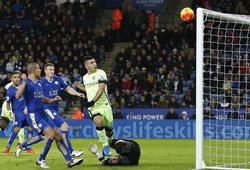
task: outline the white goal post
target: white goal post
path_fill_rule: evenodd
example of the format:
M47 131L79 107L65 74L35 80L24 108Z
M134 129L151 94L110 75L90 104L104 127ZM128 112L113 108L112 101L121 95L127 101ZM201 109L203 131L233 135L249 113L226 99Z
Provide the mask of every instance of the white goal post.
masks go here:
M250 24L250 17L245 15L227 14L213 11L201 8L198 8L196 14L196 169L250 169L250 120L246 119L247 106L250 105L250 99L249 86L245 85L245 78L250 78L250 72L245 68L249 67L250 60L248 56L249 52ZM218 105L225 99L231 101L227 101L228 107L225 105ZM204 112L208 106L210 110L208 115L204 118ZM232 117L232 108L238 113L238 116ZM211 105L213 99L216 101L215 104ZM226 87L226 82L232 82ZM231 66L227 64L231 62ZM229 95L231 91L231 96Z

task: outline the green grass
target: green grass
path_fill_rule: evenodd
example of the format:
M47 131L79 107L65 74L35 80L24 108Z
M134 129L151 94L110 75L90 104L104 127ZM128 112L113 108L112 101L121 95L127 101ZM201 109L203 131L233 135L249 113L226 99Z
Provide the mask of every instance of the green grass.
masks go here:
M150 170L154 169L159 170L186 170L195 168L195 140L191 140L159 139L135 139L140 144L141 148L141 157L139 166L113 167L105 167L101 166L98 160L89 152L87 148L89 143L98 143L98 139L83 139L72 139L73 146L75 150L84 150L85 152L83 156L84 160L83 164L79 166L74 167L75 170L81 169L90 170L108 170L112 169L114 170L118 169L145 170ZM17 142L17 138L14 142L9 154L4 154L3 151L7 142L7 138L2 138L0 141L0 149L2 149L0 153L0 170L4 169L9 170L31 170L42 169L35 164L42 146L42 142L35 145L33 145L33 149L38 153L34 154L25 154L23 151L20 156L21 157L15 158L15 145ZM51 170L61 170L68 169L65 161L63 157L56 147L54 142L50 151L47 156L47 163ZM113 157L116 151L112 150ZM100 150L100 145L98 144Z

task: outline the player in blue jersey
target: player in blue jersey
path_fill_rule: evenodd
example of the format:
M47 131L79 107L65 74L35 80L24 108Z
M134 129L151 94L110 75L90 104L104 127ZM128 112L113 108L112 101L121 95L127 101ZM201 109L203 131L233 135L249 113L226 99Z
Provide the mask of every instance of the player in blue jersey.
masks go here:
M31 122L32 128L38 132L38 135L32 137L25 142L17 145L16 156L18 157L22 149L26 147L28 143L29 144L33 144L38 142L42 140L40 135L43 134L44 142L43 146L42 151L39 158L35 163L42 168L49 168L45 160L46 156L50 149L52 142L56 139L56 144L58 148L66 160L68 167L72 167L76 165L80 165L83 161L83 159L75 159L71 157L70 153L63 140L60 132L56 129L56 125L47 117L44 111L44 106L43 102L50 103L57 102L61 100L60 96L57 96L53 99L49 99L43 96L43 89L40 82L38 80L41 76L41 70L38 64L34 62L30 62L27 66L28 79L24 73L22 76L23 81L16 93L16 98L19 99L23 96L25 100L27 107L28 111L28 115Z
M45 77L41 80L41 84L43 88L43 93L46 98L51 99L56 98L54 97L59 96L61 89L64 89L67 93L84 98L86 96L82 93L79 93L76 91L71 87L60 77L54 75L55 71L55 69L54 64L50 63L48 63L44 65ZM58 109L58 103L54 103L46 104L45 102L44 107L45 111L47 114L56 125L57 127L61 129L61 131L64 141L70 152L72 156L76 156L77 157L82 155L84 151L77 151L73 150L69 135L68 129L68 125L60 115L59 116Z
M18 71L14 71L16 72L11 73L11 78L12 84L7 90L6 107L8 111L10 119L11 118L15 117L14 118L13 124L14 128L11 133L6 147L4 151L4 153L8 153L10 150L10 148L17 135L20 131L21 128L27 126L28 128L28 138L32 137L33 133L32 129L30 126L29 120L28 118L26 105L24 100L22 96L19 100L17 98L16 100L15 94L19 86L20 82L20 72ZM33 149L31 149L30 145L26 147L26 153L34 153ZM14 115L13 114L14 111Z

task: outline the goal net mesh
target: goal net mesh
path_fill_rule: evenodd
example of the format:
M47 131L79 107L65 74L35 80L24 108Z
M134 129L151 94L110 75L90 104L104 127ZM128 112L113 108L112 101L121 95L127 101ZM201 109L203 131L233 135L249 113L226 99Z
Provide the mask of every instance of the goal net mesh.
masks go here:
M224 14L207 10L204 10L202 23L203 25L203 64L203 91L203 158L206 168L212 167L214 169L250 169L250 84L250 71L249 66L250 62L249 57L249 36L250 28L249 24L250 20L248 16L228 14Z

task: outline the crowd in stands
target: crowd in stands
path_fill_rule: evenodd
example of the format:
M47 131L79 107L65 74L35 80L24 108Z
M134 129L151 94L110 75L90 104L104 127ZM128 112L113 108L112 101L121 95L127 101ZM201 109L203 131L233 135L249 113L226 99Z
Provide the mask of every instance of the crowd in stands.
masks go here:
M126 9L118 8L122 11L121 30L119 38L113 36L118 36L112 29L111 24L100 27L97 34L94 30L101 15L94 1L86 1L83 3L77 0L72 3L68 0L58 6L55 0L46 1L40 0L17 0L13 1L7 0L0 0L0 19L10 19L12 23L0 29L0 50L0 86L5 86L10 80L10 72L17 70L25 73L27 63L34 61L38 63L42 68L45 63L50 62L55 64L57 75L61 76L70 85L75 81L81 82L81 75L86 73L83 63L84 56L89 55L94 56L98 64L101 64L105 57L106 53L112 51L114 41L123 42L131 42L129 46L121 48L115 59L116 65L108 75L108 89L110 96L112 107L119 113L121 108L194 108L196 100L195 82L196 56L195 51L196 31L195 20L188 23L185 22L179 25L173 25L169 23L160 24L159 28L151 28L152 22L150 19L150 15L137 7L130 6ZM248 13L249 9L249 5L248 1L229 1L193 0L192 6L194 10L199 6L205 7L213 10L234 13ZM20 26L17 21L23 18L32 19L33 25L31 29L27 31ZM72 101L69 96L65 96L65 99ZM231 8L235 5L238 8Z

